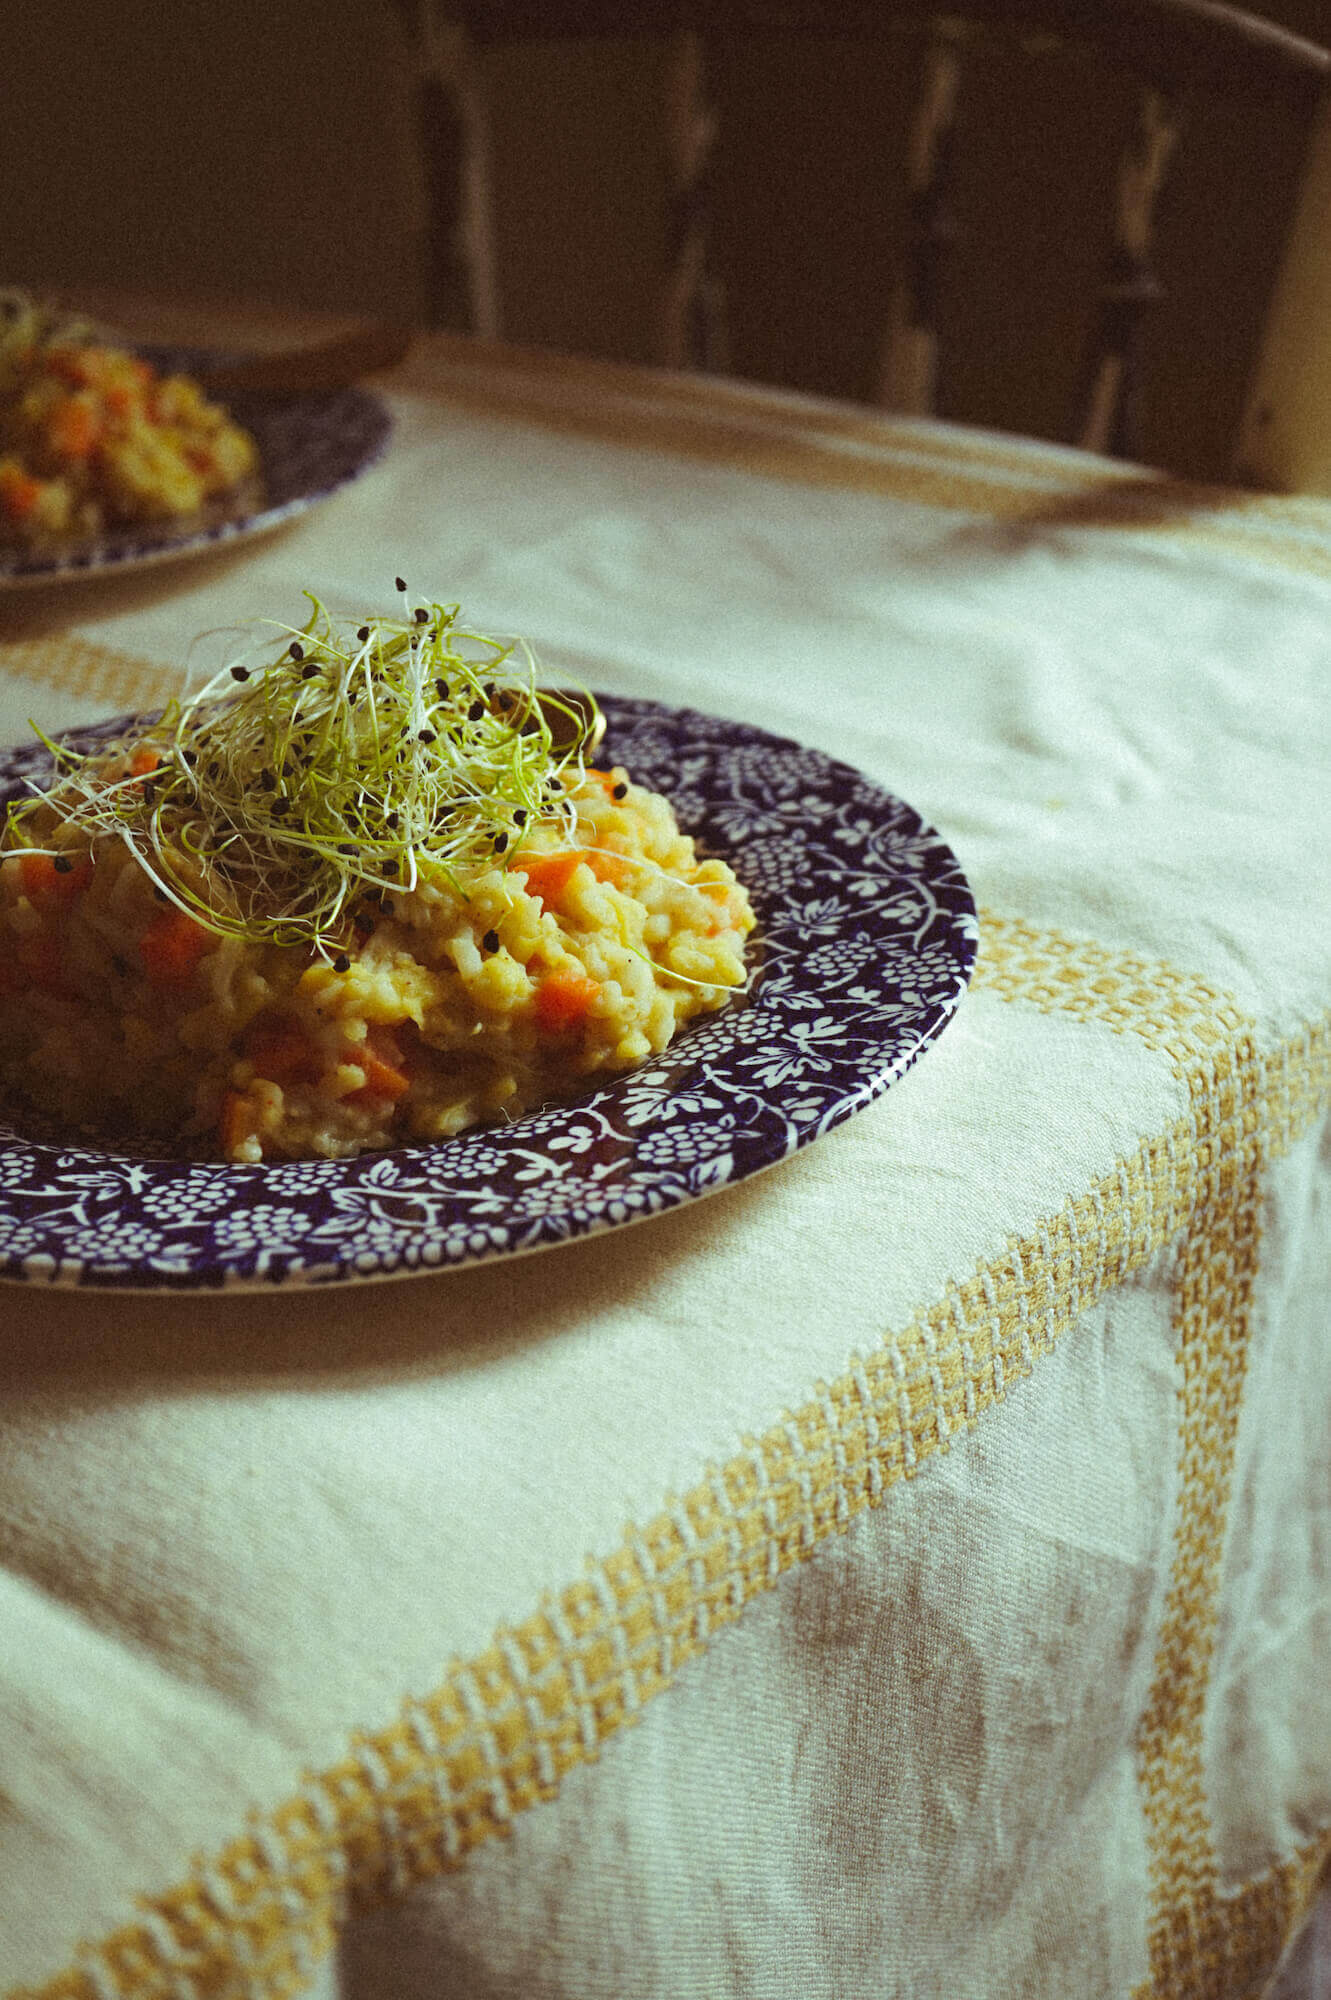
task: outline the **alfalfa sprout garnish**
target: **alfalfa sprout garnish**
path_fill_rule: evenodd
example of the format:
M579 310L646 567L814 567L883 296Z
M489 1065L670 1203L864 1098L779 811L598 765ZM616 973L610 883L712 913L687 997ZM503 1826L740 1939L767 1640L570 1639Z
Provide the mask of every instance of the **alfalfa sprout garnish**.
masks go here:
M437 871L464 894L534 819L574 822L569 792L582 780L600 717L591 698L536 690L535 663L526 647L460 628L458 604L425 603L400 618L334 619L309 592L310 615L303 627L280 626L280 651L231 659L203 686L127 738L81 753L38 734L56 761L52 779L9 809L6 846L59 855L74 842L122 841L163 894L214 933L337 954L354 935L354 915L366 893L407 894Z

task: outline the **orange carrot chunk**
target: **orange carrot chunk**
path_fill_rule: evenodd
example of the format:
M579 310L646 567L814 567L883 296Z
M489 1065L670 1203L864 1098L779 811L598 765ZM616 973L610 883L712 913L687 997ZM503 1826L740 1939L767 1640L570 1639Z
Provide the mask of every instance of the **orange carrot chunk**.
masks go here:
M365 1085L350 1094L354 1102L376 1098L397 1102L410 1087L402 1055L391 1028L375 1025L369 1028L365 1045L349 1052L347 1060L363 1070Z
M93 864L88 855L78 857L37 853L23 853L19 864L20 880L23 892L36 905L68 906L85 889L91 877Z
M242 1094L229 1089L224 1095L219 1116L218 1134L220 1149L229 1158L254 1131L253 1106Z
M600 881L617 887L622 886L633 865L629 859L611 852L592 851L587 854L588 864L595 877Z
M569 850L549 854L539 853L520 853L514 860L513 869L526 875L527 891L541 903L543 910L558 902L566 891L570 880L578 865L588 858L583 850Z
M244 1039L244 1053L259 1075L284 1087L296 1083L314 1083L321 1074L322 1062L318 1051L295 1021L277 1015L260 1015L251 1025Z
M152 919L139 941L139 953L146 975L152 984L168 988L184 987L191 980L201 958L215 947L216 941L212 934L179 909L169 906Z
M54 345L46 348L42 361L43 371L76 388L87 385L94 377L95 363L89 351L74 346Z
M89 401L77 396L55 409L47 427L50 444L57 453L68 459L82 459L87 457L98 439L100 424L96 411Z
M535 1001L535 1012L538 1028L542 1035L553 1038L571 1035L582 1027L600 990L596 982L582 973L571 969L560 969L550 973L538 988Z
M13 465L0 468L0 509L11 519L17 521L26 518L35 507L41 495L42 482Z
M107 408L117 418L127 418L133 413L137 399L137 392L135 387L125 382L116 382L107 387L104 392L104 401Z

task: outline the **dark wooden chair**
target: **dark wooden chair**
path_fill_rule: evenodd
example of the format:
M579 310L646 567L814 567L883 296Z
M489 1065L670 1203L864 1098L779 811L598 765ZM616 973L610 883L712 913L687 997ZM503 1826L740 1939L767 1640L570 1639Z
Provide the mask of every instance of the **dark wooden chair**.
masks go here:
M500 44L602 36L664 42L659 134L647 139L663 149L668 210L656 313L655 358L665 366L730 372L726 297L713 253L714 186L725 161L724 131L713 81L723 56L746 38L804 38L814 59L818 42L892 43L917 72L915 107L898 165L906 183L906 223L895 270L882 290L876 365L859 392L884 409L915 415L935 414L948 357L939 340L958 234L954 193L968 90L997 45L1043 59L1052 49L1131 77L1133 111L1123 132L1116 186L1105 189L1103 256L1098 298L1088 311L1079 403L1067 440L1134 460L1142 456L1143 335L1167 285L1154 253L1156 215L1191 104L1203 97L1278 108L1306 132L1331 80L1331 53L1221 0L957 0L943 11L884 0L484 0L399 0L415 63L429 206L427 309L430 320L496 338L504 331L490 207L491 118L481 79L487 53Z

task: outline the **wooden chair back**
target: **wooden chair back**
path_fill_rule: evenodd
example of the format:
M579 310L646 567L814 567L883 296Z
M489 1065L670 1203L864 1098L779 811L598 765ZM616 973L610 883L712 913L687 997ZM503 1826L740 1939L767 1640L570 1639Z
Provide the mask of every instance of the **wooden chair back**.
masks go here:
M428 309L431 320L497 338L504 330L491 208L492 117L481 80L485 52L499 44L600 36L663 42L659 143L666 166L668 212L656 315L654 357L664 366L730 372L727 300L713 248L714 185L725 161L724 117L715 82L723 54L748 38L804 37L813 56L820 41L890 42L919 70L915 106L900 165L906 181L907 228L895 275L883 293L877 364L863 394L880 408L912 415L934 415L948 363L940 329L958 232L954 194L968 89L995 46L1107 65L1133 78L1135 111L1124 134L1115 187L1106 190L1103 264L1068 441L1130 459L1142 457L1143 333L1167 286L1155 256L1156 218L1191 105L1201 95L1275 107L1308 126L1331 81L1331 52L1220 0L958 0L941 10L883 0L549 0L398 0L411 35L430 200Z

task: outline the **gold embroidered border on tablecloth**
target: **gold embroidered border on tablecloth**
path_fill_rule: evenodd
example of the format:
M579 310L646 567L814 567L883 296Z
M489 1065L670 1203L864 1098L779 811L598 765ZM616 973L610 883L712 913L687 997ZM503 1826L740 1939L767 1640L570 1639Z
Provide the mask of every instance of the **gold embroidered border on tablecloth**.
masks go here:
M106 702L110 708L138 709L166 701L181 685L179 672L144 659L68 634L43 639L0 643L0 670L83 700Z
M1306 1130L1331 1097L1331 1015L1263 1061L1233 1001L1174 969L985 913L977 984L1007 999L1097 1019L1163 1050L1188 1081L1193 1111L979 1270L682 1496L520 1625L512 1627L387 1728L356 1737L344 1761L318 1774L174 1890L141 1901L142 1916L83 1952L80 1965L13 2000L168 2000L186 1977L201 2000L222 1995L242 1964L250 2000L281 2000L300 1991L349 1906L401 1893L505 1829L516 1813L556 1793L564 1772L586 1761L757 1595L990 1409L1092 1302L1186 1230L1180 1259L1181 1475L1174 1569L1140 1744L1140 1770L1153 1876L1150 1991L1165 2000L1224 1993L1217 1980L1240 1963L1268 1971L1316 1878L1319 1843L1224 1900L1218 1897L1196 1736L1208 1675L1257 1232L1260 1169Z

